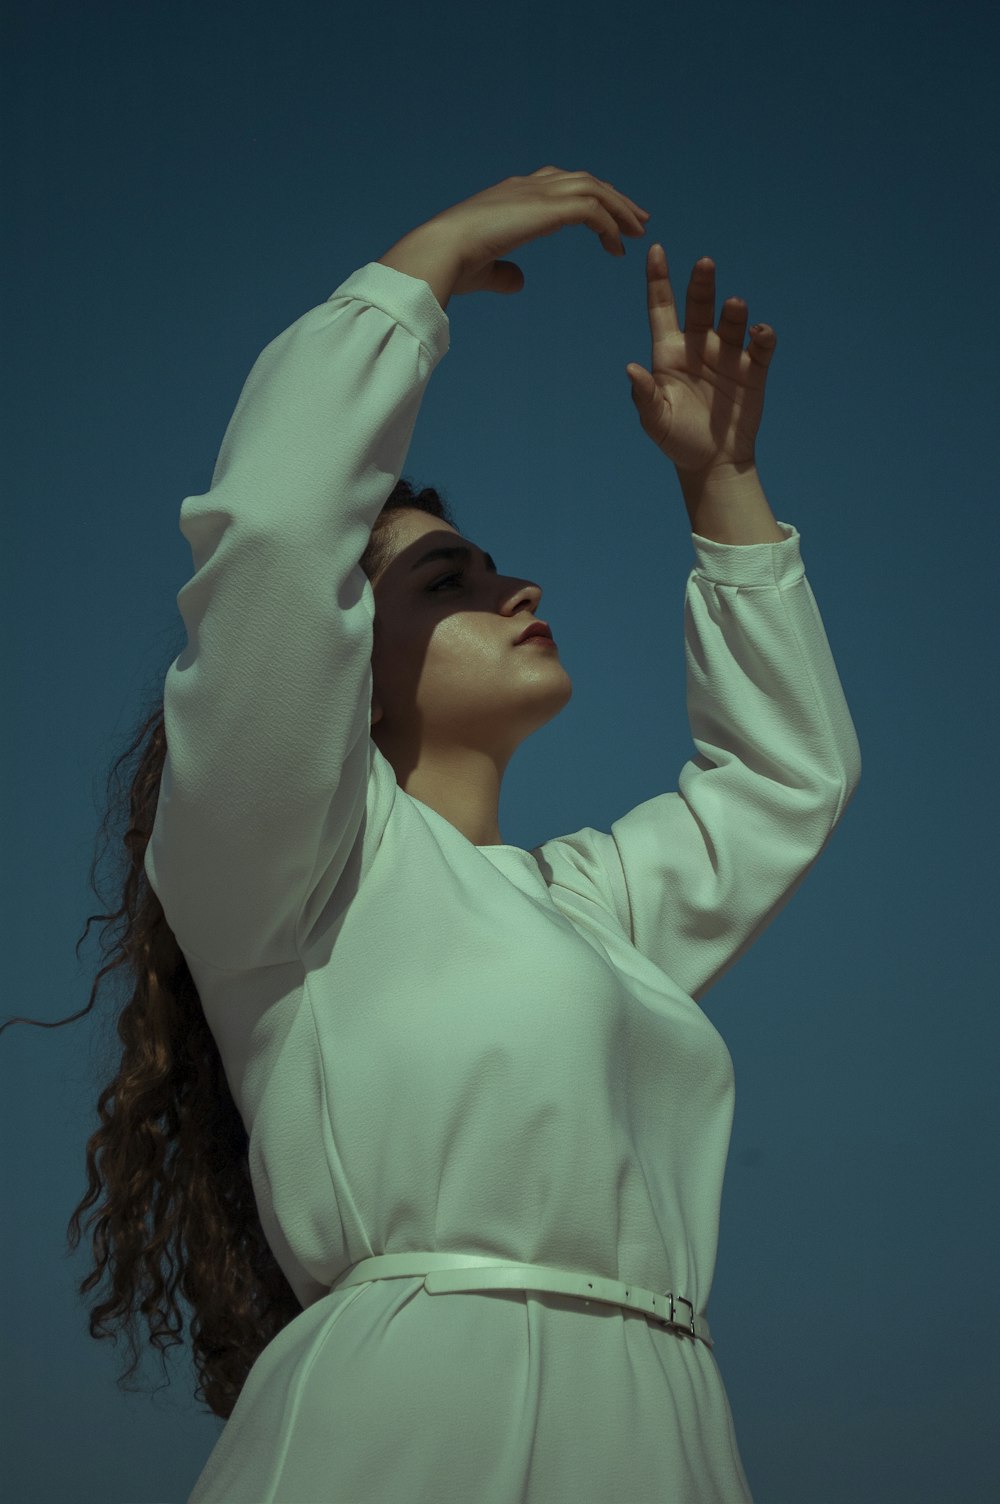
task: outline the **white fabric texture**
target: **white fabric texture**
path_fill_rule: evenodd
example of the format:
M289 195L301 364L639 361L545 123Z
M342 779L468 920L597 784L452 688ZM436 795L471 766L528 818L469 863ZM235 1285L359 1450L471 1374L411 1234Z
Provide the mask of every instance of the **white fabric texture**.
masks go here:
M438 813L403 791L370 736L373 592L358 564L378 513L402 472L425 386L449 346L450 323L426 282L371 262L272 341L254 364L227 429L208 493L183 500L179 527L192 548L193 574L177 596L189 640L164 681L168 752L145 870L188 963L250 1139L250 1166L263 1228L303 1310L260 1355L190 1498L190 1504L732 1504L750 1499L722 1377L727 1335L713 1327L715 1352L634 1312L532 1292L430 1294L412 1277L328 1291L338 1274L372 1254L456 1250L580 1270L683 1293L707 1316L734 1105L732 1057L698 1002L786 904L830 837L860 779L860 748L792 525L781 543L729 547L696 535L684 606L688 710L695 751L672 790L637 805L604 831L586 828L531 848L474 845Z

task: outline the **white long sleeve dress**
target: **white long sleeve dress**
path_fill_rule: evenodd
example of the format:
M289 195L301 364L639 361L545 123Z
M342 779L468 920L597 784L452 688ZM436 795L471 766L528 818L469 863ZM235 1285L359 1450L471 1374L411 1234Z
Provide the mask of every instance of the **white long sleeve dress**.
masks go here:
M449 345L449 322L426 282L371 262L272 341L254 363L226 433L208 493L184 499L179 524L193 551L193 574L177 596L189 640L165 676L167 759L145 869L189 966L250 1139L250 1168L266 1239L304 1309L261 1353L189 1499L194 1504L738 1504L751 1498L714 1349L625 1308L530 1292L429 1294L419 1277L374 1280L330 1293L337 1277L369 1255L421 1250L492 1255L680 1291L707 1315L734 1101L732 1057L698 1001L785 905L829 839L860 779L859 745L792 524L780 543L727 547L696 535L684 611L688 711L695 750L673 790L639 804L603 831L587 828L533 847L479 846L402 788L369 735L374 594L358 564L380 509L401 474L426 382Z

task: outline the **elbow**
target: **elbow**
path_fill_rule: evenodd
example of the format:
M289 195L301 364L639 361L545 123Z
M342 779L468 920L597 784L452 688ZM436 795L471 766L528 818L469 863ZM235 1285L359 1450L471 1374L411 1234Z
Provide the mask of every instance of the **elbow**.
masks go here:
M843 760L844 784L844 796L842 802L841 809L845 808L856 791L861 779L862 765L860 746L856 734L851 737L849 745L845 749Z
M859 747L855 738L854 748L848 748L841 765L839 777L830 789L830 812L829 832L833 830L839 822L855 794L861 780L861 759Z

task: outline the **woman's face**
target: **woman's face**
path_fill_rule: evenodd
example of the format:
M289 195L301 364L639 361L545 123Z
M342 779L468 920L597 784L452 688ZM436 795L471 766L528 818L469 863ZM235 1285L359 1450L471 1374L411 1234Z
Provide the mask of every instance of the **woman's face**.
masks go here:
M536 617L542 590L529 580L498 573L491 560L447 523L411 507L393 514L391 558L372 582L376 608L372 660L372 737L399 774L399 762L413 768L422 756L472 749L493 755L501 769L521 741L556 715L571 698L573 688L556 646L537 639L515 646L518 637ZM470 557L424 559L429 552L450 546L470 549Z

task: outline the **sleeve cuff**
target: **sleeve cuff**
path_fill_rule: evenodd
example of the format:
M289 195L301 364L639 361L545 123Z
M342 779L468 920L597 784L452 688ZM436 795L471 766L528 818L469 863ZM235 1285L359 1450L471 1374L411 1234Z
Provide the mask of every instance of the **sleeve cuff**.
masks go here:
M785 535L784 541L745 545L723 544L694 533L691 534L696 560L695 572L714 583L737 586L780 586L790 584L805 573L800 548L800 535L794 525L775 519Z
M378 308L416 337L437 363L450 347L450 322L429 284L421 278L414 277L379 262L370 262L355 271L335 289L328 299L352 298Z

